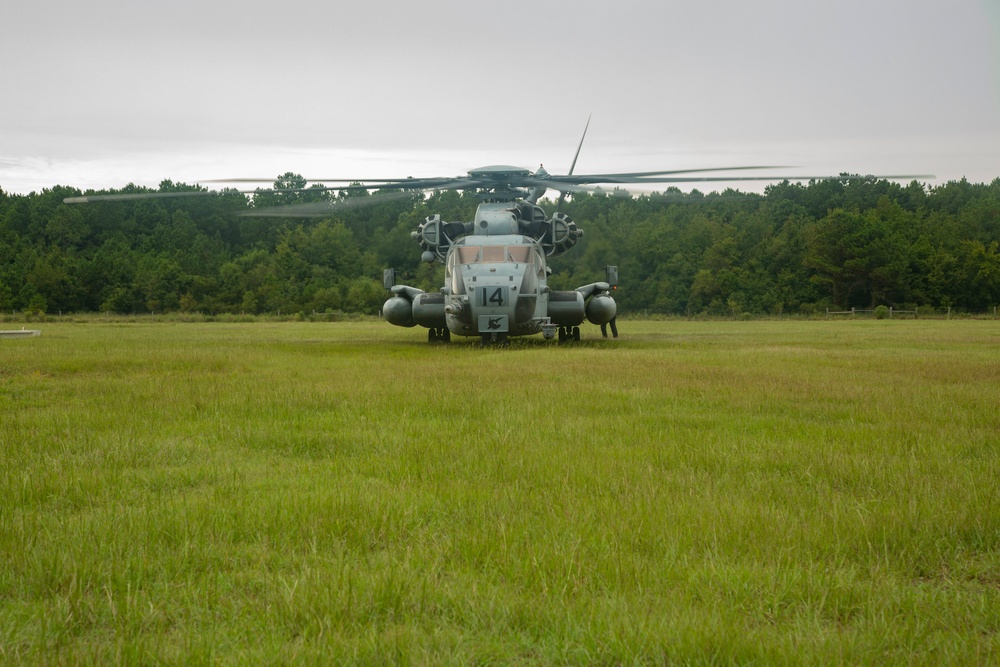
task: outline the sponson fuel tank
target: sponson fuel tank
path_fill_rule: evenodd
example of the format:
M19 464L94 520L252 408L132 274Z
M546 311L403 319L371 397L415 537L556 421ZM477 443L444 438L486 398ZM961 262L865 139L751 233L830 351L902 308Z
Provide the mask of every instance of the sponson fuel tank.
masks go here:
M426 328L442 329L446 326L445 319L445 294L425 292L415 288L395 285L392 289L395 295L384 303L382 311L383 317L393 325L405 327L412 327L418 324Z

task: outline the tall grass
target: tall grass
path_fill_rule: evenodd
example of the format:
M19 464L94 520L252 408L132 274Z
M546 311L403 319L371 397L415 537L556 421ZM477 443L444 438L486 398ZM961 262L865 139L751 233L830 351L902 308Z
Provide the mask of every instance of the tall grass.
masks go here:
M203 663L312 662L661 664L678 663L857 664L981 664L1000 661L1000 352L1000 329L984 321L689 322L628 322L621 339L568 345L529 341L505 350L480 349L477 342L429 346L418 332L374 323L46 323L39 338L0 341L0 657L14 663Z

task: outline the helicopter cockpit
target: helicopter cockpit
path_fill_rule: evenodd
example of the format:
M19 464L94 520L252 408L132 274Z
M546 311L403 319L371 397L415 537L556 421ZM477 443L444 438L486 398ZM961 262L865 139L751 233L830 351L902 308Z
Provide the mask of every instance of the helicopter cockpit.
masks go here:
M532 253L532 246L525 244L523 245L456 245L449 264L498 263L506 262L522 264L533 264L540 258L540 252Z
M537 282L526 277L530 275L537 279L545 278L545 261L543 253L538 245L529 241L524 243L488 244L464 245L463 240L453 245L446 262L446 281L451 287L451 294L464 294L466 290L463 274L471 275L478 272L471 269L475 265L509 264L512 274L524 274L528 282L527 287L533 290ZM466 267L469 271L463 272L461 267ZM496 272L495 266L491 272Z

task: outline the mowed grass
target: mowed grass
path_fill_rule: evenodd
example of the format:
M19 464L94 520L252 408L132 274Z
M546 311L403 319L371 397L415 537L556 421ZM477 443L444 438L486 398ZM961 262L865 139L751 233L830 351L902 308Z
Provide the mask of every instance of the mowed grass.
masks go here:
M516 343L509 349L481 349L475 340L428 346L422 330L400 330L381 323L162 324L46 323L39 338L0 340L0 660L17 663L781 664L997 664L1000 660L1000 326L996 321L621 322L622 339L603 341L588 326L582 344Z

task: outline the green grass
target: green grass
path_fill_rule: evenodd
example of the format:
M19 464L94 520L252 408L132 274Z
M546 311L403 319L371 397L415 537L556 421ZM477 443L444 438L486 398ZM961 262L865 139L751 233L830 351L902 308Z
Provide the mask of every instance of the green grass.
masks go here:
M429 346L422 332L373 323L41 323L39 338L0 339L0 660L15 663L252 663L887 664L1000 663L1000 329L995 321L871 321L623 322L621 339L566 345L531 340L504 350L480 349L476 340Z

